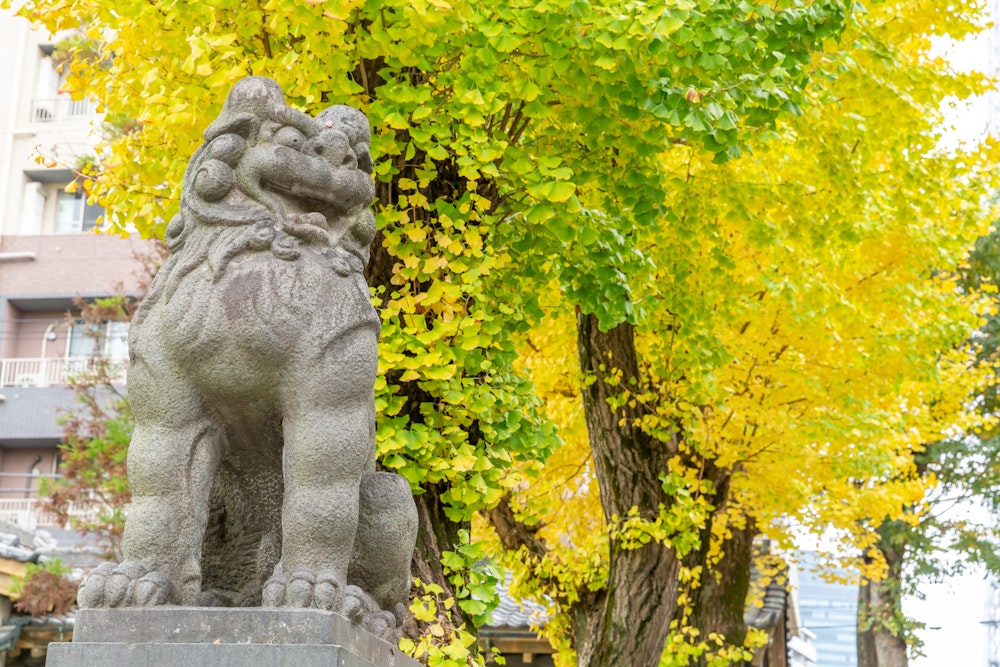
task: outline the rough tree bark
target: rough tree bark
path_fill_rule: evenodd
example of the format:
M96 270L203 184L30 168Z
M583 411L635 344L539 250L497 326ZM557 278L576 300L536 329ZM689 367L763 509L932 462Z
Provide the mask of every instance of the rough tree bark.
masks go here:
M903 549L892 546L889 539L893 528L890 524L879 530L880 540L872 549L881 552L888 566L886 577L878 581L863 581L859 588L857 645L858 667L907 667L908 663L906 642L902 635L901 581L905 555ZM873 558L870 554L865 560L870 562Z
M423 582L437 584L443 588L445 598L455 596L454 588L445 573L441 563L443 551L453 551L460 543L458 534L461 529L469 529L468 523L453 523L445 517L440 500L443 489L433 485L424 486L425 493L415 496L418 513L419 527L417 540L411 564L411 574ZM419 622L412 615L408 615L404 627L404 635L416 641L431 622ZM475 634L476 628L456 604L448 613L450 622L457 627L464 624L467 631Z
M685 567L703 566L700 585L689 593L689 612L683 624L698 628L702 637L715 633L724 636L727 644L740 646L746 638L747 628L744 622L744 614L751 581L751 568L753 560L753 541L757 534L756 528L751 522L742 528L730 528L731 535L722 546L723 555L717 563L709 565L707 561L711 542L711 522L702 530L699 547L684 558ZM715 469L708 463L706 468L715 486L713 519L724 516L727 511L726 497L729 485L729 474ZM678 607L673 615L680 625L685 610ZM704 667L708 661L703 657L691 663L691 667Z
M666 442L652 438L639 427L639 421L648 411L640 402L612 411L608 399L642 383L635 347L633 327L626 322L602 332L594 315L580 314L578 318L578 347L581 370L595 380L583 390L587 428L605 516L609 526L635 506L643 518L656 520L661 504L669 506L671 501L664 492L658 475L677 451L677 436ZM668 545L653 542L636 549L627 549L613 538L610 547L610 566L607 584L603 590L581 602L573 612L573 627L579 667L610 667L624 665L655 667L659 662L676 603L679 562ZM620 383L609 381L613 368L620 372Z

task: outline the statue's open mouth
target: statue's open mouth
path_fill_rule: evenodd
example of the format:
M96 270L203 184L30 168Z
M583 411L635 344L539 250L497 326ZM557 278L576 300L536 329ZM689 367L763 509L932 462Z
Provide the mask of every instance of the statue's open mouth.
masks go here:
M297 183L290 186L285 186L270 180L264 180L261 186L281 197L286 204L290 204L290 208L299 213L318 212L325 212L331 207L336 207L338 202L326 193L322 193Z

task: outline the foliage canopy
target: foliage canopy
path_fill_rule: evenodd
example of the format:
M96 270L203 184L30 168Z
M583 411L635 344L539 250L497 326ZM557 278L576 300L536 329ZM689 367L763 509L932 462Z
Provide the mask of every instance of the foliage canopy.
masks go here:
M492 586L467 569L483 553L464 529L477 511L488 509L507 562L518 570L517 593L549 596L555 608L549 632L569 657L570 634L583 647L593 619L616 598L612 573L666 545L681 589L659 613L677 614L668 661L712 652L722 662L741 655L743 637L693 635L712 586L709 575L760 531L787 543L789 522L843 529L859 548L871 543L874 528L921 500L927 481L913 474L913 452L952 429L970 428L964 401L982 380L959 345L978 321L978 294L958 292L950 271L985 226L980 194L993 186L994 164L987 152L937 152L940 101L975 93L980 82L955 75L928 54L931 34L961 35L974 28L976 2L883 2L864 8L842 1L674 0L662 3L543 0L539 3L474 3L463 0L301 0L116 3L104 0L26 0L19 12L52 30L81 29L89 40L68 46L66 92L98 100L130 129L100 148L100 171L83 186L114 215L113 224L158 236L176 209L184 165L231 83L248 74L270 75L283 87L291 104L311 113L334 103L354 104L373 121L378 232L368 276L384 322L377 399L381 464L407 477L426 505L461 610L482 622ZM604 452L630 453L593 429L604 410L607 437L650 448L624 471L652 480L644 497L610 478Z

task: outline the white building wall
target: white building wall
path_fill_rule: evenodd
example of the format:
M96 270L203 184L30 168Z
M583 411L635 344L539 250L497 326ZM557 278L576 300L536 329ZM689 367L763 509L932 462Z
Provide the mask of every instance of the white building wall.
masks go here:
M85 101L76 101L58 92L64 76L57 71L49 54L57 38L31 26L25 19L15 16L11 10L0 10L0 51L7 66L0 68L0 198L0 235L31 235L52 233L55 207L51 186L38 188L31 175L46 168L35 161L39 154L57 163L63 169L59 175L52 171L39 178L65 185L70 179L70 171L79 156L93 155L98 136L95 130L97 118L93 105Z

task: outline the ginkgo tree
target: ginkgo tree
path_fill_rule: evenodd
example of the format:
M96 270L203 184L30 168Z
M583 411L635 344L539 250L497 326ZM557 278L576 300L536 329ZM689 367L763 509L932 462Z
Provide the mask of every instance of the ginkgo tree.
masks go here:
M471 565L485 553L467 530L476 512L487 511L500 539L522 563L520 585L557 603L552 629L571 637L580 665L656 664L669 638L673 656L705 650L689 630L712 626L708 569L742 571L749 537L787 515L856 526L919 496L923 487L907 478L904 462L916 428L937 429L945 422L923 412L924 399L939 388L938 353L962 338L974 317L932 269L948 266L977 231L976 178L963 175L984 158L933 158L925 116L944 92L964 92L924 59L924 18L939 30L963 26L937 2L880 4L866 13L842 0L676 0L660 3L553 0L525 4L395 0L285 0L117 3L106 0L25 0L18 11L52 30L78 29L88 38L69 50L65 90L128 119L132 131L100 148L100 171L84 183L93 198L144 234L160 235L176 208L183 167L234 80L253 73L275 78L293 105L311 113L336 102L354 104L373 121L378 231L366 273L382 317L381 366L376 392L380 464L407 477L416 492L422 528L413 569L426 594L413 607L419 621L481 622L487 612L493 583ZM433 665L474 659L438 622L436 638L408 645ZM559 522L525 499L565 476L567 466L580 467ZM717 659L740 659L742 639L721 627ZM910 205L920 170L950 182ZM540 334L546 337L520 366L519 356ZM882 138L867 135L879 121L892 131Z
M588 617L579 610L618 594L622 605L648 606L649 570L632 570L617 590L608 583L621 571L620 551L645 551L660 540L680 555L679 591L659 591L677 603L664 664L716 664L745 658L743 621L754 538L762 533L790 548L790 527L841 530L848 551L867 556L890 521L915 521L932 477L919 474L920 455L928 442L988 425L988 416L970 414L970 399L993 379L991 370L975 366L964 341L984 310L981 294L957 288L956 269L991 217L983 202L995 185L996 164L989 147L948 154L937 149L942 100L981 91L982 80L956 75L929 54L929 40L934 33L965 34L977 25L977 5L881 3L854 17L840 52L816 60L817 75L801 116L782 120L770 140L756 145L754 155L720 166L696 149L678 146L663 161L674 178L666 224L631 230L631 251L645 254L618 278L629 287L635 317L604 331L584 309L565 308L527 339L529 366L567 445L551 459L549 473L491 513L512 567L519 571L514 593L552 599L554 616L545 629L558 647L599 654L605 647L588 645ZM553 291L566 295L599 294L601 264L574 245L566 252L566 269L554 282ZM636 468L654 474L645 500L636 494ZM866 577L886 575L885 558L863 563ZM581 217L597 229L614 224L606 214ZM579 664L606 664L584 655Z
M1000 572L1000 548L994 518L1000 507L1000 444L996 426L998 382L990 381L997 371L999 311L995 303L999 272L1000 235L995 228L978 240L966 263L958 272L958 290L992 294L992 304L981 327L971 334L965 348L975 357L976 372L988 383L967 398L968 404L983 416L976 428L957 429L914 453L914 465L918 474L936 482L933 492L903 520L888 521L877 528L878 539L869 549L866 559L885 562L886 577L860 582L858 613L858 667L906 667L909 654L916 653L922 645L918 632L925 626L905 613L902 604L906 595L920 595L923 583L947 579L974 566L996 577Z

